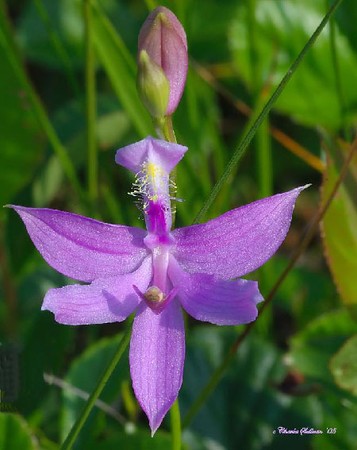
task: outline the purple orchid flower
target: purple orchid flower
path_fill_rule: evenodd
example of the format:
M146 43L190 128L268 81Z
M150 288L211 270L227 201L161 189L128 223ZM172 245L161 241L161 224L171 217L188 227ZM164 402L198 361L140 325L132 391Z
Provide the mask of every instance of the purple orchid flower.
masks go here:
M71 213L55 210L12 206L21 217L34 244L48 263L64 275L89 283L85 285L76 284L48 290L41 309L53 312L57 322L69 325L95 324L122 321L136 310L130 347L130 367L134 391L139 402L148 417L152 433L156 431L167 412L177 397L182 383L185 352L184 324L181 308L196 319L219 325L236 325L251 322L257 318L257 303L263 300L256 281L235 279L258 268L274 254L284 239L288 231L296 198L304 187L263 199L233 210L205 223L171 230L170 187L169 174L186 152L186 147L149 137L141 141L118 150L115 161L135 173L134 194L141 196L147 230L120 225L112 225Z

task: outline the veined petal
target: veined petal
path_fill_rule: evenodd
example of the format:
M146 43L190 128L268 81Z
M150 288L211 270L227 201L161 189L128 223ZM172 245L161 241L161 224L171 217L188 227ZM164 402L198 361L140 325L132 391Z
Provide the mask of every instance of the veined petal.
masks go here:
M39 208L29 208L18 206L11 206L21 217L33 242L48 264L65 275L78 280L89 282L97 278L108 277L131 272L138 267L148 253L143 241L147 231L138 228L109 224L75 214L51 209Z
M289 229L296 198L307 185L287 192L262 199L230 211L216 218L205 223L177 229L172 232L176 243L172 253L183 268L190 273L202 273L213 274L224 279L228 279L242 276L258 268L270 258L277 250L283 241Z
M237 325L251 322L255 320L258 313L256 304L263 300L258 288L258 283L255 281L244 280L240 279L232 281L223 280L211 275L196 273L198 274L190 274L183 271L175 259L171 256L169 266L169 276L173 285L178 289L178 297L184 309L193 317L198 320L204 321L219 325Z
M152 267L151 258L148 256L137 270L129 274L120 275L103 279L97 279L89 285L69 285L61 288L51 289L47 292L42 306L42 310L48 310L55 314L55 320L60 323L67 325L75 325L96 324L114 322L123 320L131 314L141 301L133 287L133 283L141 290L146 290L150 282L152 275Z
M154 167L160 168L167 176L182 158L187 150L187 147L177 144L172 143L149 136L142 140L124 147L117 151L115 160L117 164L119 164L136 174L142 171L144 164L149 162Z
M182 382L185 351L184 324L181 310L177 300L173 299L161 313L157 314L144 302L140 305L137 316L134 321L130 347L130 369L135 394L142 408L147 415L153 435L161 423L165 415L177 397Z

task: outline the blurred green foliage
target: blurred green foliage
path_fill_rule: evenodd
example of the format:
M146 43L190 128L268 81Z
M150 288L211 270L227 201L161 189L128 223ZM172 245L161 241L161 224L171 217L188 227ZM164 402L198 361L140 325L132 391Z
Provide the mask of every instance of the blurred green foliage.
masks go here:
M138 0L93 1L93 26L96 69L97 117L96 135L99 169L99 201L93 206L86 197L87 171L84 72L84 26L81 0L31 0L1 1L0 15L0 204L11 203L62 209L94 216L106 221L142 226L140 214L127 195L132 178L114 163L114 150L154 132L151 120L140 103L135 88L137 34L148 12L146 3ZM299 261L299 266L290 272L272 304L238 352L222 381L183 434L184 448L193 450L214 449L332 449L355 449L357 406L356 343L357 265L356 156L323 221L321 229ZM190 149L177 170L178 197L176 226L191 224L225 167L245 130L248 112L273 91L326 12L330 1L286 0L168 1L162 2L179 16L187 31L191 61L185 93L173 120L178 141ZM49 268L34 250L23 226L11 211L0 210L0 253L1 273L0 296L0 348L15 347L19 360L19 391L15 402L0 401L0 447L7 450L56 449L81 409L84 395L90 392L118 342L122 324L71 328L56 324L51 315L39 311L46 290L69 282ZM250 276L260 280L261 291L266 296L288 261L289 253L297 246L304 229L337 181L351 144L357 113L357 12L355 0L344 0L333 18L294 75L269 116L261 138L271 146L268 158L272 181L269 194L310 182L314 185L299 198L290 235L267 269ZM96 407L74 448L78 449L168 449L171 443L167 418L153 439L131 391L127 357L120 363L101 398L117 415ZM178 401L184 414L242 329L213 327L188 321L187 332L188 343L184 382ZM255 140L207 214L206 220L238 205L255 200L262 191L260 175L266 169L258 157L262 140ZM321 429L322 435L287 436L278 433L278 427ZM272 125L285 135L278 143L268 131ZM294 152L288 138L306 150ZM81 190L77 189L70 175L72 169ZM322 175L310 161L319 160Z

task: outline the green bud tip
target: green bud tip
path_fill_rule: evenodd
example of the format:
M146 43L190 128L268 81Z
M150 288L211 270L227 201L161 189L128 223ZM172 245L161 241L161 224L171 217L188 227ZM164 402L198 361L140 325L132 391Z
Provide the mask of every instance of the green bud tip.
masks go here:
M138 69L138 75L137 84L140 97L143 103L153 118L158 119L163 118L166 114L169 100L170 88L169 82L162 68L152 60L146 50L141 50L139 54Z

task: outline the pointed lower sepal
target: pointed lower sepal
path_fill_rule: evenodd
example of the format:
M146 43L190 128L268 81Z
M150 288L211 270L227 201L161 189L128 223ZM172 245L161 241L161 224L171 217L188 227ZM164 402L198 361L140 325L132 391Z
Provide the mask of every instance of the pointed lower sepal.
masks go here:
M130 368L134 391L137 399L148 418L152 434L156 432L166 414L176 399L182 384L185 353L185 342L183 318L179 303L174 298L160 314L156 314L144 301L141 304L134 322L130 348Z

